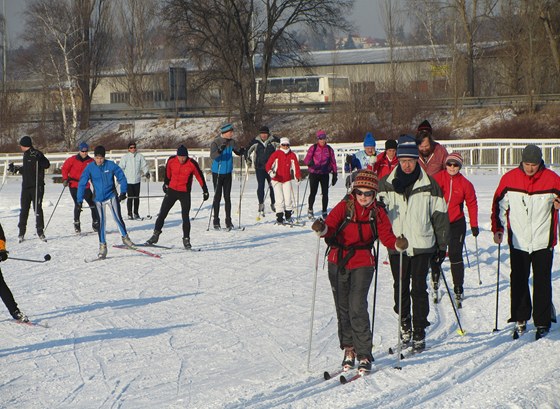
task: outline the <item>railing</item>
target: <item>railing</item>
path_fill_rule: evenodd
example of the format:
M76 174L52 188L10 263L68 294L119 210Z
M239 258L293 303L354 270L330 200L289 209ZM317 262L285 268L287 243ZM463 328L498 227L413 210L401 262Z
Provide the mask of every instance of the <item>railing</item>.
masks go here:
M551 139L540 140L496 139L492 140L481 139L444 141L441 142L449 152L460 152L464 159L463 171L467 173L480 169L497 170L500 175L520 163L523 148L529 143L535 144L542 149L544 162L550 167L555 168L560 166L560 145L557 140ZM164 169L165 163L168 157L175 154L175 150L160 149L162 150L141 150L150 167L156 176L156 180L160 180L160 174ZM363 145L359 143L346 143L342 144L330 144L334 149L339 167L339 171L343 173L346 155L363 149ZM211 161L208 149L193 149L189 151L189 155L197 160L205 173L211 173ZM13 154L0 154L0 171L3 176L2 183L9 175L7 168L10 163L21 164L22 153ZM59 153L46 153L46 155L52 164L47 173L53 174L60 173L60 168L66 159L74 153ZM118 162L127 150L113 150L107 152L106 158ZM303 146L293 146L292 150L297 154L303 167L303 159L310 145ZM234 172L240 172L240 161L239 157L234 157ZM384 141L377 141L377 147L384 147Z

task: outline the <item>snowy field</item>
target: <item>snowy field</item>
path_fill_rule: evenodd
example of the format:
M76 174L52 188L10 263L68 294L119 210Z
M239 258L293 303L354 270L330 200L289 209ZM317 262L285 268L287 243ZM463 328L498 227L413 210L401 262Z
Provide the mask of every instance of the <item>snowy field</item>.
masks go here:
M481 233L479 239L481 286L478 280L474 237L466 237L470 267L466 269L465 300L459 317L467 335L460 337L454 313L446 293L440 304L431 304L426 352L401 361L402 370L394 370L395 357L386 352L397 340L397 318L392 309L392 281L385 250L381 250L375 322L374 374L344 386L337 379L323 381L323 371L338 369L341 360L333 302L323 261L325 246L321 242L310 370L306 371L317 236L308 228L275 226L270 212L264 222L256 222L256 182L251 174L242 203L242 224L246 231L206 232L211 201L206 202L192 226L191 241L201 252L186 252L181 245L180 210L178 202L167 219L159 244L174 246L169 250L157 249L161 260L110 246L122 243L113 220L108 221L109 259L93 263L83 262L97 253L98 243L96 234L75 235L72 226L72 200L65 191L46 231L48 243L38 241L31 216L26 241L17 244L20 178L9 178L0 194L0 218L8 239L7 246L12 257L42 259L47 252L53 259L47 263L33 263L9 260L0 264L4 276L22 310L38 325L28 326L14 323L4 308L0 320L0 408L337 408L560 408L559 367L560 331L555 323L548 337L535 342L535 329L531 320L526 334L516 341L511 340L512 325L506 322L509 316L509 250L502 245L499 281L499 332L494 332L498 249L491 239L489 216L491 199L499 178L497 174L469 175L478 192ZM153 219L126 223L133 242L143 242L151 236L161 199L151 199L150 209ZM48 182L44 203L45 222L49 219L63 186ZM560 306L559 256L555 259L553 277L554 301ZM238 224L239 179L232 188L234 224ZM330 207L344 196L344 185L341 181L331 192ZM201 190L195 185L191 218L201 202ZM89 211L82 214L82 231L91 232ZM148 215L147 201L141 201L140 215ZM151 183L151 193L160 195L160 184ZM452 281L447 260L443 269L448 282Z

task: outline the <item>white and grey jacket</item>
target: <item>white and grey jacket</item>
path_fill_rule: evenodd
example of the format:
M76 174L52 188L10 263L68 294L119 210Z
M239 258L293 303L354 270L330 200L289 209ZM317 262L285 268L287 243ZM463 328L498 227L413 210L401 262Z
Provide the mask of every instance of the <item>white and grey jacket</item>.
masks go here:
M380 180L378 198L385 204L394 234L398 237L402 234L408 239L409 246L406 252L408 256L414 256L420 254L433 253L437 250L446 250L449 238L449 220L447 212L447 207L440 188L433 178L429 177L424 170L420 169L419 177L414 183L409 197L395 191L392 182L395 177L398 167ZM389 250L389 254L395 254L396 250Z

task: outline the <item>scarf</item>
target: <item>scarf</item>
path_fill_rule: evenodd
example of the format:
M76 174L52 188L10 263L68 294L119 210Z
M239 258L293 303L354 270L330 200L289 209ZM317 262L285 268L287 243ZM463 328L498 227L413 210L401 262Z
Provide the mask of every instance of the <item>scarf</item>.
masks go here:
M400 166L397 167L396 172L395 178L393 179L392 184L394 188L397 193L401 194L405 193L406 188L413 185L417 181L420 174L420 166L417 164L413 172L409 174L404 173Z

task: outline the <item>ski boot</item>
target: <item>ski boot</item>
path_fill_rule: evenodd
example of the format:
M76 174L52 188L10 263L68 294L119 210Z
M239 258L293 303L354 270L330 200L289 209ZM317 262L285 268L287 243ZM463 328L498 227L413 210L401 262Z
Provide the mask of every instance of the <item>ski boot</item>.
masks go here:
M146 242L146 244L151 245L155 244L158 242L161 231L155 230L154 229L153 234Z
M275 214L276 210L275 203L271 203L271 208L272 212L274 212Z
M313 221L315 220L314 215L313 209L311 208L309 208L308 211L308 219Z
M139 220L143 219L138 215L140 214L136 213L133 215L134 219L135 220Z
M518 321L515 326L514 329L512 336L512 337L514 340L519 338L519 336L526 332L526 321Z
M347 371L348 370L354 367L356 355L353 347L348 347L347 345L344 350L344 355L342 363L343 370Z
M233 223L232 223L231 219L226 219L226 231L231 231L234 227Z
M132 213L128 213L128 220L134 220L133 214Z
M122 242L125 246L129 248L133 248L134 246L134 244L129 237L128 234L124 236L122 236Z
M285 213L285 222L289 224L293 224L294 222L294 220L292 218L292 210L286 210Z
M538 340L546 336L549 332L549 327L539 326L538 325L535 337L536 340Z
M75 221L74 223L74 227L75 233L81 233L81 226L80 221Z
M412 339L412 333L411 318L412 317L408 316L401 320L401 338L402 346L405 348L409 346Z
M192 248L192 246L190 242L190 238L186 237L188 238L182 238L184 247L187 250L191 250Z
M281 225L285 224L284 223L284 213L280 212L281 213L276 213L277 221L276 219L276 224Z
M259 220L265 217L264 206L264 204L263 203L259 203L258 208L258 213L257 220Z
M38 231L38 237L41 241L46 242L47 242L47 240L43 232L41 232L39 233Z
M29 318L23 313L18 309L17 309L11 314L13 318L13 319L22 323L27 323L29 322Z
M358 370L361 375L365 374L371 371L372 367L372 362L371 357L363 357L359 358L359 363Z
M18 243L22 243L24 240L24 235L22 234L18 236Z
M417 353L425 350L425 332L424 328L419 330L414 330L413 335L413 339L412 350Z
M100 243L99 247L98 258L103 259L105 259L107 255L107 247L106 243Z
M455 286L454 288L455 298L457 306L457 308L462 308L463 292L463 287L461 286Z
M218 218L214 218L213 225L214 229L217 230L221 230L220 219Z

